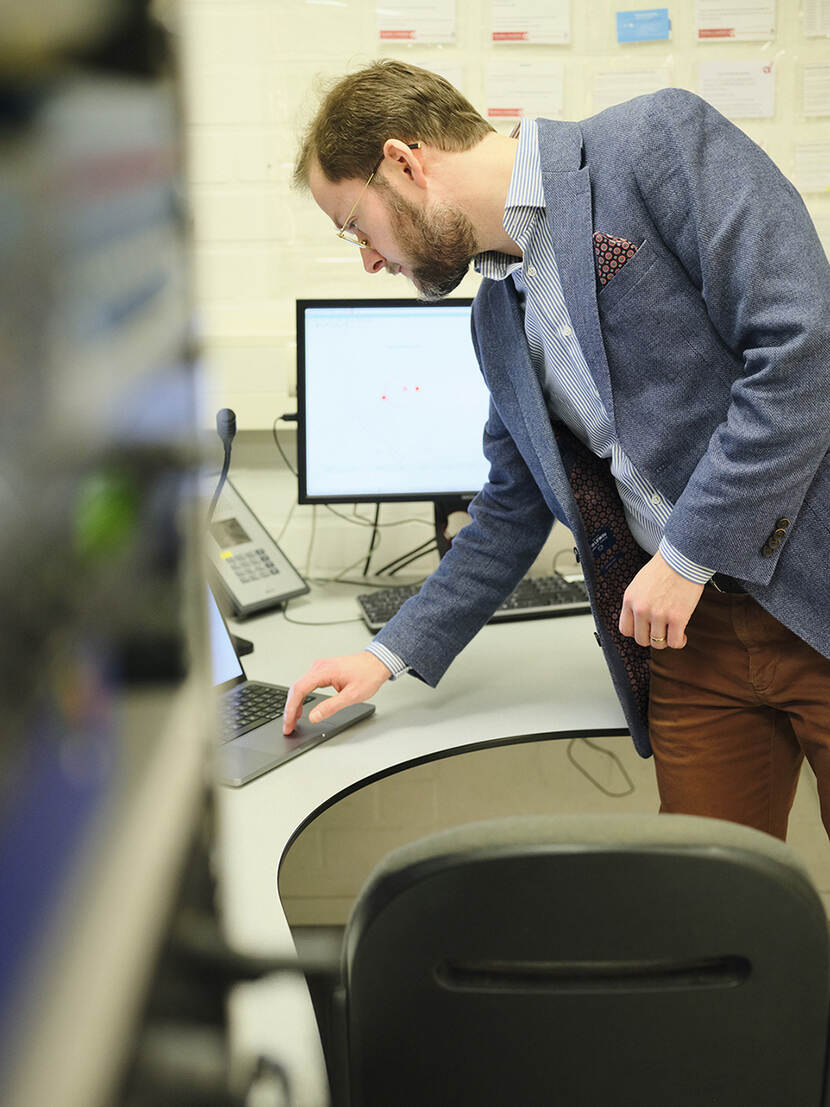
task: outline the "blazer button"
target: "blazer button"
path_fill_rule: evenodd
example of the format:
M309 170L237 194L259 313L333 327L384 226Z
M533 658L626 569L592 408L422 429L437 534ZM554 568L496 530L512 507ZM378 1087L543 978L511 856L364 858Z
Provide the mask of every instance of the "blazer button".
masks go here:
M776 530L786 530L790 524L790 520L786 517L780 517L776 522L775 526Z

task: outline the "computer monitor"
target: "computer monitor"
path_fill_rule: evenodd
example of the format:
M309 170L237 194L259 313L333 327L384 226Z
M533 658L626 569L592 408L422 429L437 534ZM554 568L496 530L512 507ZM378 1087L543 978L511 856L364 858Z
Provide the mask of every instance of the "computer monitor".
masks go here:
M302 300L297 302L298 479L300 503L458 500L480 491L489 469L482 452L482 434L488 411L489 396L476 361L470 331L471 299L452 298L430 305L414 299L334 300Z

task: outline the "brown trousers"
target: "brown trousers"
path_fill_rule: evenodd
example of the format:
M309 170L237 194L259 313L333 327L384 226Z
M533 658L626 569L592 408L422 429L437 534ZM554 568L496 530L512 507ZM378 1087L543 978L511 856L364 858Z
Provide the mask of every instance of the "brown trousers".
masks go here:
M712 816L751 826L785 839L800 769L805 755L816 776L824 826L830 836L830 661L785 628L747 595L725 594L707 586L687 628L687 645L681 650L651 650L650 731L662 811Z

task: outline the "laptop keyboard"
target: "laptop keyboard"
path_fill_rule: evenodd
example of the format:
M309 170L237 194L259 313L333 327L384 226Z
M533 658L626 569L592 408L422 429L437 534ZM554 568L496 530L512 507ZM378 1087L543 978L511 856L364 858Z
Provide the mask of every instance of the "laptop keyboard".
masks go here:
M263 684L249 681L233 688L222 696L219 701L219 739L222 744L283 715L289 689L285 687ZM303 702L307 704L312 697L308 696Z

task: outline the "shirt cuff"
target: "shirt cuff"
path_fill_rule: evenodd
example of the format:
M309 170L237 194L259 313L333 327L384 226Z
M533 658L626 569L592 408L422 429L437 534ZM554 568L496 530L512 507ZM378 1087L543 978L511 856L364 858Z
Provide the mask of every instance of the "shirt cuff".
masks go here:
M715 572L713 569L701 566L691 561L679 551L664 537L660 543L658 551L670 567L686 579L696 584L706 584Z
M380 643L375 641L366 647L366 652L370 653L383 663L390 670L391 676L390 680L393 680L409 671L409 666L396 654Z

